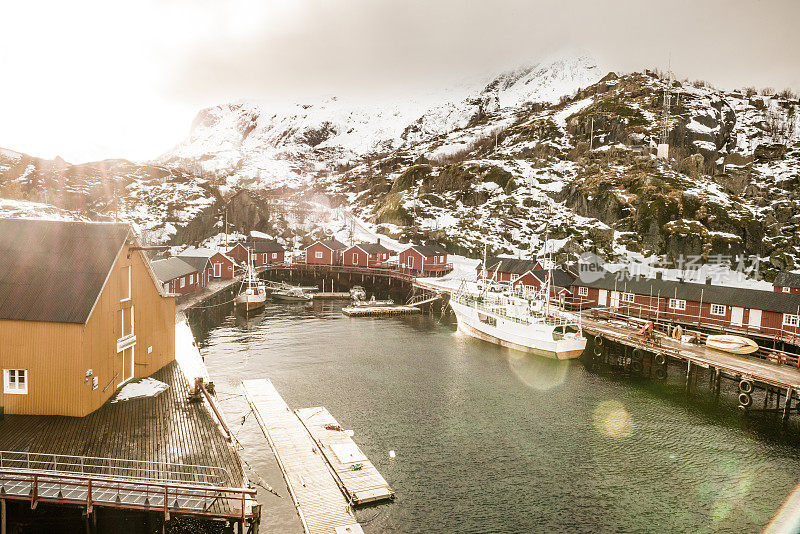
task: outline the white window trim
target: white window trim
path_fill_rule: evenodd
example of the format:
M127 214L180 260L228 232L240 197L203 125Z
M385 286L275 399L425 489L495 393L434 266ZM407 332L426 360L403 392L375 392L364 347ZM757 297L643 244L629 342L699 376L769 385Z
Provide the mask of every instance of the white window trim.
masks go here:
M668 304L668 308L672 309L684 311L686 308L686 301L682 299L678 299L670 298Z
M720 316L725 316L727 311L727 307L725 305L713 304L713 302L710 306L710 313L711 315Z
M797 314L793 314L783 313L783 326L787 326L796 327L800 324L800 318Z
M322 259L323 257L323 252L321 251L315 251L315 258L318 259Z
M583 286L579 286L578 289L578 295L581 296L588 296L588 287Z
M27 369L3 369L4 394L28 394L29 378L29 374ZM24 378L24 388L18 388L19 381L18 378L20 372ZM10 378L11 372L14 372L15 376L14 386L12 387Z
M277 252L273 252L272 255L272 259L277 259L278 255L278 253Z
M791 288L789 287L782 287L782 292L785 293L789 293L791 292Z
M180 288L184 288L186 284L186 279L185 277L181 277L180 280Z
M216 277L221 277L222 275L222 263L214 263L213 266L213 276Z
M621 301L627 303L635 303L635 294L633 293L622 293L621 297Z
M129 264L126 269L127 269L127 296L121 299L120 298L120 302L126 302L132 300L132 268Z
M352 256L352 261L353 265L358 265L358 255L357 253L353 253Z

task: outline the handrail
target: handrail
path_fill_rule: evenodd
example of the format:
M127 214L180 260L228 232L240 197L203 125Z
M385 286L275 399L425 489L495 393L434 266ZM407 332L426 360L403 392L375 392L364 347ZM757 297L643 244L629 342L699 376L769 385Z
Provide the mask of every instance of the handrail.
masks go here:
M140 480L164 480L199 483L201 479L207 483L228 483L231 479L228 470L223 467L112 458L80 456L22 451L8 451L0 450L0 469L25 469L50 472L75 472L86 475L99 475Z
M120 508L148 510L163 510L166 517L171 512L208 516L239 518L243 520L256 514L252 506L248 512L246 504L248 498L254 502L257 489L204 485L197 485L97 476L85 476L29 470L0 471L0 486L5 488L4 499L30 500L33 507L39 502L72 503L85 503L89 510L95 505ZM178 498L203 500L204 509L180 504ZM227 501L230 506L229 510L222 508L212 511L208 510L208 504L218 500ZM13 483L18 489L20 484L29 484L31 488L15 492L9 483ZM119 495L135 495L133 502L126 502ZM163 498L163 504L157 505L153 501L157 498ZM86 497L73 490L86 490ZM55 489L59 492L54 496L49 496ZM109 493L117 495L111 500Z

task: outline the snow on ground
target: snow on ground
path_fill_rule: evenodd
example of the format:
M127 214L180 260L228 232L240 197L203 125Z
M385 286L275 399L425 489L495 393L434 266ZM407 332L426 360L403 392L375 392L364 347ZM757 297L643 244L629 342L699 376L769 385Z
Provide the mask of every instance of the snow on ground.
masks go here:
M65 221L74 220L88 220L87 218L72 212L58 208L48 204L18 200L13 200L0 198L0 218L29 218L51 220L61 220Z
M158 395L169 388L169 385L153 378L145 378L135 382L130 382L123 387L110 402L114 403L126 401L139 398L154 397Z

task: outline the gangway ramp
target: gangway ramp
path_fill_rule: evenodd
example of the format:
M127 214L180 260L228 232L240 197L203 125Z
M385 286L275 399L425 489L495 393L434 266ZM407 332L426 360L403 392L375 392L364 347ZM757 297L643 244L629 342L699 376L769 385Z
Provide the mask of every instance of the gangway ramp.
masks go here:
M309 432L335 474L339 485L353 504L358 504L393 499L394 492L375 467L357 446L350 436L324 407L297 409L297 415Z
M265 379L242 380L245 396L276 457L299 515L305 531L310 534L357 534L363 532L354 515L349 503L342 493L323 455L297 415L293 413L270 381Z

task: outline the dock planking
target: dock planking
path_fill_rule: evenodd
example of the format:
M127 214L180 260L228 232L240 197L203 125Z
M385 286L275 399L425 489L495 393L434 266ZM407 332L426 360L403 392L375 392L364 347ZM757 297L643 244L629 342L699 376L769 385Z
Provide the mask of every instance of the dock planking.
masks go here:
M342 532L357 533L362 532L348 502L343 495L325 459L311 436L295 413L293 413L270 381L265 379L242 380L245 396L277 459L305 531L310 534L337 534Z
M634 329L628 326L583 315L582 320L583 330L589 334L606 338L636 348L658 353L663 353L706 368L713 367L734 375L739 375L778 387L800 390L800 369L795 368L754 357L730 354L701 345L692 345L664 336L658 335L658 346L646 341L642 337L636 335Z
M394 492L372 463L363 453L348 434L343 431L334 417L323 407L296 409L297 415L319 448L335 475L342 490L354 505L385 500L394 499ZM361 467L354 470L353 465Z

